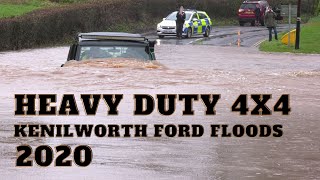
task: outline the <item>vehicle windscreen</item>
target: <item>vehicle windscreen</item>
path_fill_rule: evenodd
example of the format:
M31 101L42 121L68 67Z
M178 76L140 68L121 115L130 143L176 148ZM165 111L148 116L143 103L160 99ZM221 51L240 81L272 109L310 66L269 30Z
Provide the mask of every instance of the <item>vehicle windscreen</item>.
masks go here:
M177 12L174 12L172 13L166 17L166 20L174 20L175 22L176 18ZM189 20L191 15L193 14L189 12L186 12L186 20Z
M254 3L244 3L246 4L242 4L240 8L241 9L255 9L256 8L256 4Z
M116 58L125 59L134 59L149 60L149 55L145 50L145 46L81 46L80 51L80 56L79 60L101 59L112 59Z

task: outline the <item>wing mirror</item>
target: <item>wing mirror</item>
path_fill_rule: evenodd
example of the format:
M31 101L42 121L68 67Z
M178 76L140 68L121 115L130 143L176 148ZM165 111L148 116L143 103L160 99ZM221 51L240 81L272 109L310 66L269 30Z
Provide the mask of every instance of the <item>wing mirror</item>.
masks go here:
M167 19L165 18L163 18L163 21Z
M197 18L193 18L192 21L194 22L199 20Z

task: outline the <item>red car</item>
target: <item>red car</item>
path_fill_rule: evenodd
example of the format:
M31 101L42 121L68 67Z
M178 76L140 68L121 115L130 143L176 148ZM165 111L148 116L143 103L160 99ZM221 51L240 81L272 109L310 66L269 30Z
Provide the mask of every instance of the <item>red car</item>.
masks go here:
M260 8L260 23L263 27L264 25L264 17L266 10L269 5L267 1L264 0L260 1L248 1L248 0L243 2L238 11L239 22L240 26L242 26L246 23L249 22L253 27L255 24L256 17L255 14L255 10L257 7Z

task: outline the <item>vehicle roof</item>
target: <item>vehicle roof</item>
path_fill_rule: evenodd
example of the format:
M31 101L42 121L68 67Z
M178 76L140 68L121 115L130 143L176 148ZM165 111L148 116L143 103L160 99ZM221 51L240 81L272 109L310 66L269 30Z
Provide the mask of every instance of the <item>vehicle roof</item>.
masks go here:
M259 1L253 0L255 1L244 1L243 4L258 4L262 2L266 2L264 1Z
M185 9L184 12L193 12L191 13L195 12L206 13L205 11L201 11L194 9ZM175 11L173 12L177 12L179 11Z
M148 43L137 41L126 41L112 40L102 41L90 40L87 40L79 42L79 45L84 46L148 46Z
M79 36L84 35L92 35L107 36L114 36L129 37L143 37L139 34L128 33L122 32L91 32L87 33L80 33Z
M203 13L207 13L204 11L198 11L196 12Z
M101 41L102 40L113 40L132 41L147 41L147 39L141 35L139 34L128 33L122 32L91 32L87 33L80 33L78 36L78 38L79 42L84 41L88 41L97 40Z

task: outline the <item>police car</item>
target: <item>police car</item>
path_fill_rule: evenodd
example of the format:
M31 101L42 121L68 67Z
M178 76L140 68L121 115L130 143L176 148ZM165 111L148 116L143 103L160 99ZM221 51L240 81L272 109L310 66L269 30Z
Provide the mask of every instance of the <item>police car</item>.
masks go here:
M147 39L139 34L126 33L118 32L93 32L89 33L80 33L77 38L77 42L70 47L68 56L67 61L74 60L80 61L84 60L101 59L114 59L118 58L125 59L152 60L155 60L154 48L155 42Z
M210 18L207 14L207 13L203 11L191 10L188 9L184 11L186 15L185 23L184 24L183 29L183 33L182 35L187 38L189 38L194 35L202 35L207 38L210 34L211 29L212 31L212 22ZM178 12L179 11L175 11L170 14L165 18L163 18L163 21L157 25L157 35L158 35L160 39L166 36L172 36L176 35L176 16Z

